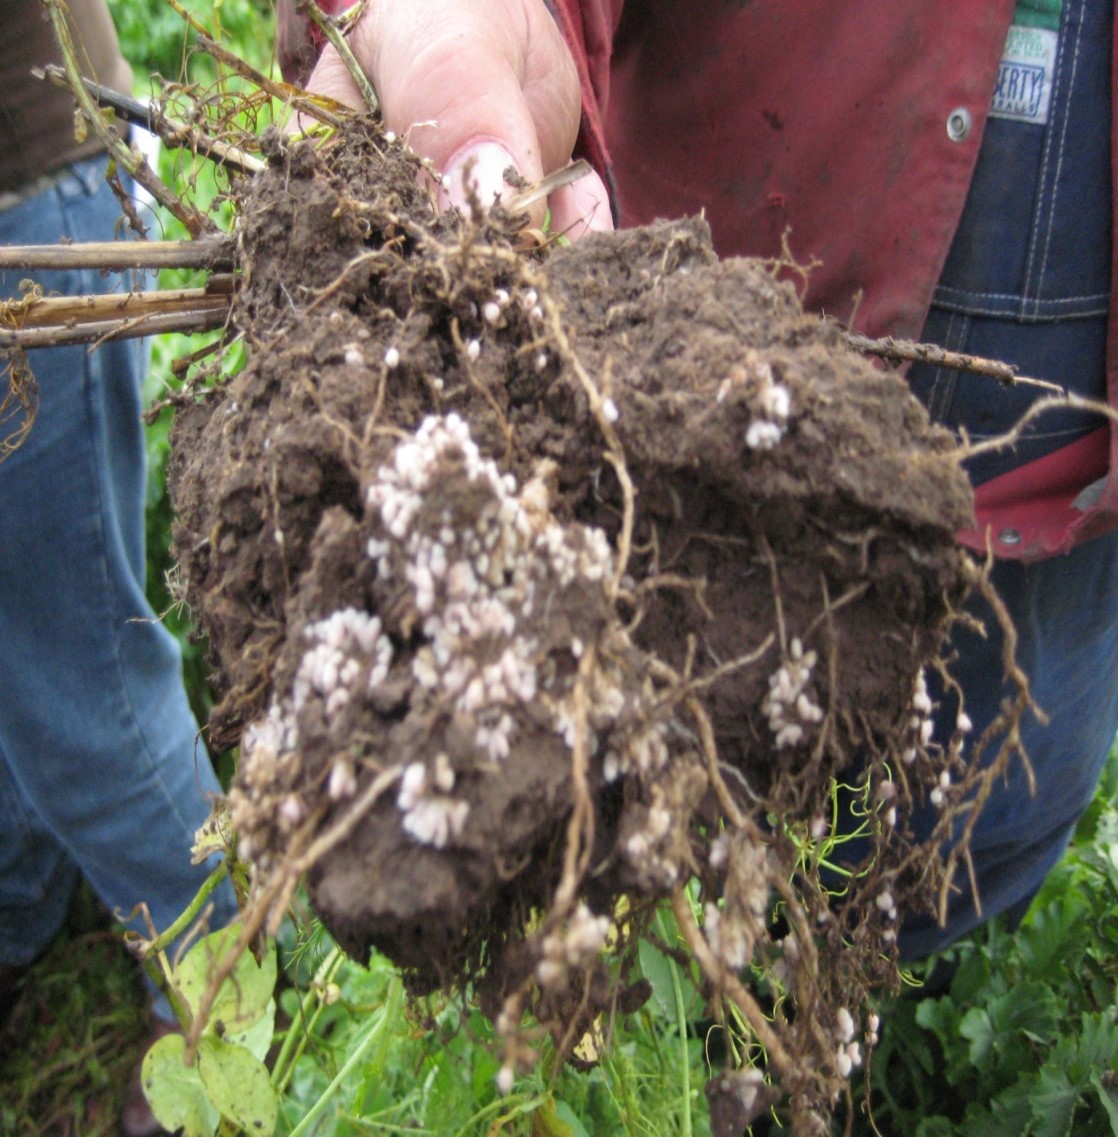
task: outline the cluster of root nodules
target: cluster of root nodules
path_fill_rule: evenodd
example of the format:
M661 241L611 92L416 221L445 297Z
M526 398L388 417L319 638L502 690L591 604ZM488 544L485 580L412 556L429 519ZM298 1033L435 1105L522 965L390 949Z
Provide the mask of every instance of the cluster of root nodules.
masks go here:
M640 999L635 946L664 897L707 981L715 1013L763 1045L766 1070L726 1071L711 1091L726 1133L784 1094L797 1133L818 1129L876 1034L865 1013L867 991L890 984L899 910L933 902L944 882L941 858L911 840L906 818L928 793L943 805L943 829L967 785L960 745L932 746L925 678L975 577L952 536L970 517L969 489L942 434L896 378L847 353L834 329L802 312L794 292L754 261L718 261L699 220L597 237L529 254L508 216L438 217L403 144L358 123L328 145L280 147L239 203L243 272L237 319L253 350L248 369L178 417L173 476L179 554L193 608L207 630L228 691L210 726L219 742L241 741L241 763L229 804L261 903L281 903L305 871L315 911L351 955L387 952L419 990L452 985L475 993L506 1039L505 1084L545 1031L567 1052L596 1018ZM836 779L850 783L863 836L852 876L821 879L820 860L844 857L833 822Z

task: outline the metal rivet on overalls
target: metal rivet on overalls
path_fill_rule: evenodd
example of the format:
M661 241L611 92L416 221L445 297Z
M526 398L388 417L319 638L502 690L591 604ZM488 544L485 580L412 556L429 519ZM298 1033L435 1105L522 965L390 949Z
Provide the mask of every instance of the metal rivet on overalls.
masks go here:
M973 123L972 116L969 110L963 106L951 111L948 117L946 126L949 139L955 142L962 142L969 136Z
M1012 528L1008 528L1001 531L998 536L999 543L1012 546L1021 542L1022 538L1021 533L1016 529Z

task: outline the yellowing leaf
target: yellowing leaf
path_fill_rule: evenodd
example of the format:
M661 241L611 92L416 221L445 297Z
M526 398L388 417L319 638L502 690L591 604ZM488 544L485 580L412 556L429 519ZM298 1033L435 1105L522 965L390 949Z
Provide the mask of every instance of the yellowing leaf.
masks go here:
M202 1084L210 1099L227 1118L242 1128L246 1134L270 1137L274 1133L278 1110L278 1100L264 1064L243 1047L222 1040L213 1035L204 1034L199 1042L198 1066Z
M143 1089L156 1118L167 1131L182 1130L183 1137L213 1137L220 1121L220 1114L210 1102L200 1079L198 1067L184 1065L185 1041L181 1035L175 1034L162 1037L150 1048L143 1061L141 1072Z
M221 1024L220 1033L227 1035L245 1031L259 1021L265 1013L271 1000L276 980L276 960L274 944L270 944L263 961L259 965L250 951L244 951L229 978L225 980L214 1004L205 1028L207 1032L218 1029L217 1024ZM176 986L193 1014L197 1014L198 1007L216 969L235 943L240 931L239 926L235 924L209 935L192 947L175 971L174 978Z

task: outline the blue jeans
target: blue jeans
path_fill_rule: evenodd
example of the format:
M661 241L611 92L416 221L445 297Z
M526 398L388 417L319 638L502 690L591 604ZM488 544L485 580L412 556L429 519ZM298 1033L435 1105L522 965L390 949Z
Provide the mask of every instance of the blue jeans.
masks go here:
M208 815L208 797L220 791L184 692L178 644L155 617L144 595L145 452L141 421L139 340L104 344L93 352L80 345L32 352L29 359L40 388L39 414L22 447L0 465L0 963L24 965L47 947L66 915L79 872L85 875L107 907L127 918L142 901L161 930L182 912L212 867L189 863L194 832ZM104 158L78 163L52 188L0 215L0 244L111 240L121 208L104 181ZM121 290L123 281L91 271L40 273L36 278L49 295ZM216 895L215 923L225 923L237 910L227 883ZM0 274L1 295L17 295L21 273Z
M1111 296L1111 90L1112 0L1063 0L1058 52L1050 81L1052 93L1049 121L1044 125L990 118L965 207L921 337L947 348L1014 363L1023 375L1049 379L1087 397L1105 400L1107 325ZM948 369L919 364L909 371L909 383L937 420L952 428L965 427L974 441L1007 432L1037 397L1037 389L1024 386L1006 389L991 380ZM1030 425L1013 448L980 456L968 465L976 485L1043 456L1104 425L1103 419L1076 411L1050 412Z

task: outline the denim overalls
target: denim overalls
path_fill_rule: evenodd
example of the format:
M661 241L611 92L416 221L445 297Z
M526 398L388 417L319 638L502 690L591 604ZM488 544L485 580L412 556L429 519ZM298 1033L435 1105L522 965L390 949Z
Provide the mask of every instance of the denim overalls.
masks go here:
M1024 0L1019 6L967 204L922 337L949 348L1012 362L1025 374L1053 380L1085 395L1105 400L1105 340L1111 288L1111 56L1113 0ZM1001 561L992 576L1019 632L1017 658L1031 680L1035 701L1051 718L1046 727L1029 715L1022 735L1037 777L1038 793L1031 798L1020 763L990 799L972 841L983 912L1019 917L1066 845L1075 823L1090 800L1118 727L1118 534L1111 533L1064 555L1029 564ZM1027 388L1005 389L992 380L922 365L909 372L912 387L938 420L978 438L1006 431L1037 394ZM1002 696L1002 637L986 605L974 607L991 632L987 639L960 630L952 634L960 658L952 670L962 686L976 739L996 713ZM1102 419L1068 411L1041 418L1013 450L978 458L969 471L977 484L1047 453L1102 425ZM915 958L937 949L980 922L963 873L945 930L929 917L910 915L900 936L903 954ZM959 709L952 695L940 695L936 737L949 738ZM927 833L935 816L929 808L917 823Z

